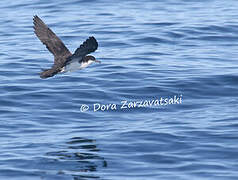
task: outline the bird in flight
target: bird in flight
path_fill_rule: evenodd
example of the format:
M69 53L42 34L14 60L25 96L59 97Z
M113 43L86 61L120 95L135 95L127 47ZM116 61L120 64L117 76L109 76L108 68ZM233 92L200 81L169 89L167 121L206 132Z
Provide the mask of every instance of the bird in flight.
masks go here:
M101 63L93 56L87 54L89 54L93 52L98 48L98 44L96 40L93 36L88 38L88 39L81 44L79 48L77 48L73 54L71 53L60 39L36 14L33 19L34 29L35 34L39 38L42 43L46 45L47 49L54 55L54 63L50 69L43 70L40 74L41 79L42 78L48 78L53 76L57 74L58 73L70 72L81 69L85 68L94 62L96 62Z

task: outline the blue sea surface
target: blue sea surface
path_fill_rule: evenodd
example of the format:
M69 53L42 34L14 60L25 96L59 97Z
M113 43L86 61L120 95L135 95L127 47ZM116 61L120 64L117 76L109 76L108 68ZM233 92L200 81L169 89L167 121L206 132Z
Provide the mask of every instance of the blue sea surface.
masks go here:
M234 0L221 1L217 0L194 0L190 1L178 0L147 1L143 0L134 1L82 0L55 1L49 0L25 0L13 1L5 0L0 2L0 147L0 180L35 180L71 180L88 180L92 179L115 180L211 180L236 180L238 176L238 35L238 2ZM99 44L98 50L92 55L103 62L72 73L60 74L48 79L40 79L39 74L41 69L52 67L53 56L34 34L32 18L37 14L62 40L72 53L88 36L94 36Z

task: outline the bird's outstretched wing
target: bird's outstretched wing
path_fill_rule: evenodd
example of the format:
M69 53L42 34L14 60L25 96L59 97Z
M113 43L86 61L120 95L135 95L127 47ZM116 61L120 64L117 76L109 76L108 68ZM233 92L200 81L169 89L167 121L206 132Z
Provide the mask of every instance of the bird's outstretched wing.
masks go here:
M37 16L34 16L33 20L34 26L34 31L37 36L41 41L42 43L46 45L47 49L54 55L54 65L59 65L65 63L61 61L66 61L66 58L72 55L71 53L64 44L49 27Z
M79 57L83 57L90 53L94 52L98 48L98 44L95 38L92 36L93 37L89 37L85 42L84 40L83 44L81 44L79 48L77 48L73 55L74 56Z

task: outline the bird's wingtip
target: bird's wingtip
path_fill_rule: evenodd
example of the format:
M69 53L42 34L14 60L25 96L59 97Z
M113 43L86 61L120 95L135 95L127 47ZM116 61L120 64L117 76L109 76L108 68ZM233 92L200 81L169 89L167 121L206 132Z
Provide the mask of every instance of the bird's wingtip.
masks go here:
M89 37L96 40L97 39L93 36Z
M40 19L38 15L34 15L33 18L34 22L35 21L38 19Z

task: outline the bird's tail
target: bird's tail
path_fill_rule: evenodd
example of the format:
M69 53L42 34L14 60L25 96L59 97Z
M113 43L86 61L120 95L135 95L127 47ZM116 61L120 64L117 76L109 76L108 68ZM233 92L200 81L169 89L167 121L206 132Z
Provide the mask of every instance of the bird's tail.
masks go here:
M62 70L58 68L57 69L53 68L50 69L47 69L41 72L40 75L41 78L44 79L54 76L56 74Z

